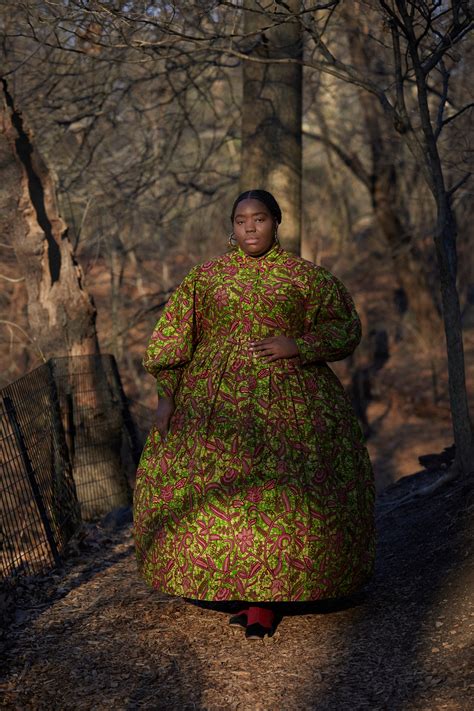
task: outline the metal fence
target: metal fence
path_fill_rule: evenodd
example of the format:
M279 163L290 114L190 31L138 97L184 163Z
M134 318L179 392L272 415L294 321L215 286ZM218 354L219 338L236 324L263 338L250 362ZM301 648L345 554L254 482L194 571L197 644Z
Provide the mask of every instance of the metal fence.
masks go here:
M130 504L134 473L145 438L151 426L152 414L149 409L126 398L114 358L107 355L54 358L0 391L0 577L7 578L18 575L39 573L59 563L69 538L79 527L81 520L93 519L116 507Z

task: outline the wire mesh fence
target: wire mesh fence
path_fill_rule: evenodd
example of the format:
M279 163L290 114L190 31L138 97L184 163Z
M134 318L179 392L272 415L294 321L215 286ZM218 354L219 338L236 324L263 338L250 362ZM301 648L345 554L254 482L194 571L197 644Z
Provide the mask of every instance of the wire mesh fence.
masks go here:
M54 358L0 391L0 576L5 578L23 574L39 573L59 563L68 541L83 520L95 518L113 509L130 503L134 474L143 443L152 423L151 411L138 403L129 402L124 393L115 361L111 355Z

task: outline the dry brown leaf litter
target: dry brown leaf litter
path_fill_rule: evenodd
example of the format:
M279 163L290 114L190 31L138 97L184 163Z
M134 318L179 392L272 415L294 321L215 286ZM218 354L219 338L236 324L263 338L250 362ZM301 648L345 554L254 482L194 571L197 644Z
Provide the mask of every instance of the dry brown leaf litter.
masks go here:
M273 639L246 641L241 630L228 628L228 613L205 608L149 590L136 575L131 526L110 534L98 526L88 526L85 539L76 545L63 571L27 581L15 589L15 600L7 589L3 594L6 627L1 707L18 710L149 710L270 711L364 709L396 711L435 710L460 711L474 708L472 527L473 483L456 481L446 485L430 498L417 498L392 509L396 500L441 473L430 472L403 479L380 497L378 510L379 548L376 577L365 593L339 609L306 609L303 613L284 616Z

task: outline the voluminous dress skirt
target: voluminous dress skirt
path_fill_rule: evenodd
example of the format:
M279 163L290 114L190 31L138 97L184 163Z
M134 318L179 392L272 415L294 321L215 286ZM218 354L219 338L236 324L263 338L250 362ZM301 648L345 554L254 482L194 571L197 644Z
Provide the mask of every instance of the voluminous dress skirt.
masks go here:
M343 386L327 364L351 355L361 339L361 325L352 299L344 286L333 274L274 245L266 255L254 259L239 249L194 267L171 297L152 334L143 363L145 368L156 377L158 396L173 396L176 405L165 440L155 426L150 431L138 466L134 497L134 532L139 572L150 585L166 593L200 600L305 601L346 596L360 589L372 576L375 554L373 473L361 430ZM300 356L268 363L249 352L249 341L281 334L296 338Z

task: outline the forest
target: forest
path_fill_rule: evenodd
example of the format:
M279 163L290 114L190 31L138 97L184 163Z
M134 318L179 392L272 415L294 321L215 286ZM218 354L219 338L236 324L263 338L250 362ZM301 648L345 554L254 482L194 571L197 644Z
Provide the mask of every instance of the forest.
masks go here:
M4 163L2 185L2 386L53 356L103 351L115 355L128 395L154 408L153 384L140 367L145 343L163 304L191 266L226 251L232 197L250 185L264 184L278 194L285 215L281 235L284 246L330 269L347 282L363 318L364 339L351 362L339 366L339 374L353 390L383 486L416 468L417 456L452 445L450 413L455 407L460 439L467 442L467 403L460 393L471 378L463 377L461 327L466 354L472 353L473 273L471 176L472 172L469 16L464 3L406 3L403 17L386 3L273 4L251 7L245 15L235 3L188 3L167 7L160 3L4 2L2 6L4 123L20 116L24 153L39 155L51 233L29 225L29 195L23 207L23 224L13 223L10 205L19 198L21 176ZM52 289L44 284L51 268L59 269ZM452 353L452 389L449 394L447 352ZM50 266L39 260L46 239ZM64 314L56 319L57 328L51 328L51 311ZM420 35L413 48L408 38ZM29 242L20 238L29 229Z
M244 647L234 650L214 621L210 636L242 672L226 684L214 659L205 686L198 682L207 667L206 654L192 658L206 609L187 611L181 602L162 600L176 617L190 615L188 633L180 629L180 653L175 651L176 626L162 627L166 671L158 680L142 668L140 682L124 703L123 673L107 696L100 697L100 675L88 678L75 704L66 693L55 697L30 679L30 695L10 680L5 688L7 708L47 708L364 709L469 709L472 698L462 657L470 639L466 624L473 575L466 572L473 525L468 525L474 468L474 253L472 43L474 13L468 1L356 0L248 0L167 2L157 0L2 0L0 7L1 48L0 217L0 384L11 431L10 385L53 359L58 373L63 359L110 356L115 365L96 371L85 386L108 413L111 457L116 456L122 424L101 399L99 381L119 379L120 399L130 401L136 429L145 432L157 407L156 385L141 363L149 337L170 296L194 266L229 251L231 205L239 192L257 187L272 191L284 212L278 235L283 248L339 276L352 295L362 323L362 341L351 357L330 364L348 394L361 426L375 474L383 551L391 548L401 571L398 578L382 555L374 616L388 631L375 640L371 671L347 661L365 653L371 621L347 610L321 624L326 647L341 651L344 625L355 625L336 675L333 655L324 656L322 677L298 646L311 631L309 616L301 625L291 616L292 642L279 641L279 672L291 674L262 700L249 681ZM105 589L114 565L119 565L112 601L121 611L121 622L109 605L106 614L122 645L126 606L144 611L133 630L135 648L149 654L152 600L132 586L130 530L96 528L87 522L79 544L75 533L62 587L74 593L77 565L87 586L95 569ZM388 579L416 610L425 581L417 581L417 555L424 577L432 576L433 585L405 633L397 638L396 619L406 611L380 593ZM48 596L60 600L48 625L64 625L64 599L47 579L37 591L14 592L24 609L49 608ZM32 629L13 629L21 662L41 671ZM81 427L76 423L75 455L71 455L70 433L64 434L72 462L89 470L75 479L83 514L89 504L79 493L92 468L80 461ZM456 593L461 603L451 627L463 629L454 658L450 638L434 639L446 629ZM110 507L128 504L123 483L109 486ZM444 655L445 677L425 663L434 648ZM136 445L133 437L126 473L132 488ZM260 651L257 661L270 676L277 667ZM364 690L342 679L346 671L365 679ZM85 593L78 583L75 606L85 616ZM381 664L391 683L375 684L377 664ZM108 651L132 678L137 668ZM296 659L310 681L298 688ZM393 639L399 640L397 662L387 652ZM232 690L241 683L246 691L240 706ZM417 658L425 672L417 677L409 660ZM167 701L156 701L156 689L166 689ZM285 687L291 690L292 701L282 702ZM108 512L90 507L89 518ZM432 546L423 539L428 530L433 532ZM113 460L108 476L122 465ZM401 530L408 530L405 552ZM456 559L463 573L455 579ZM220 688L221 700L208 690ZM396 673L405 681L396 689Z

